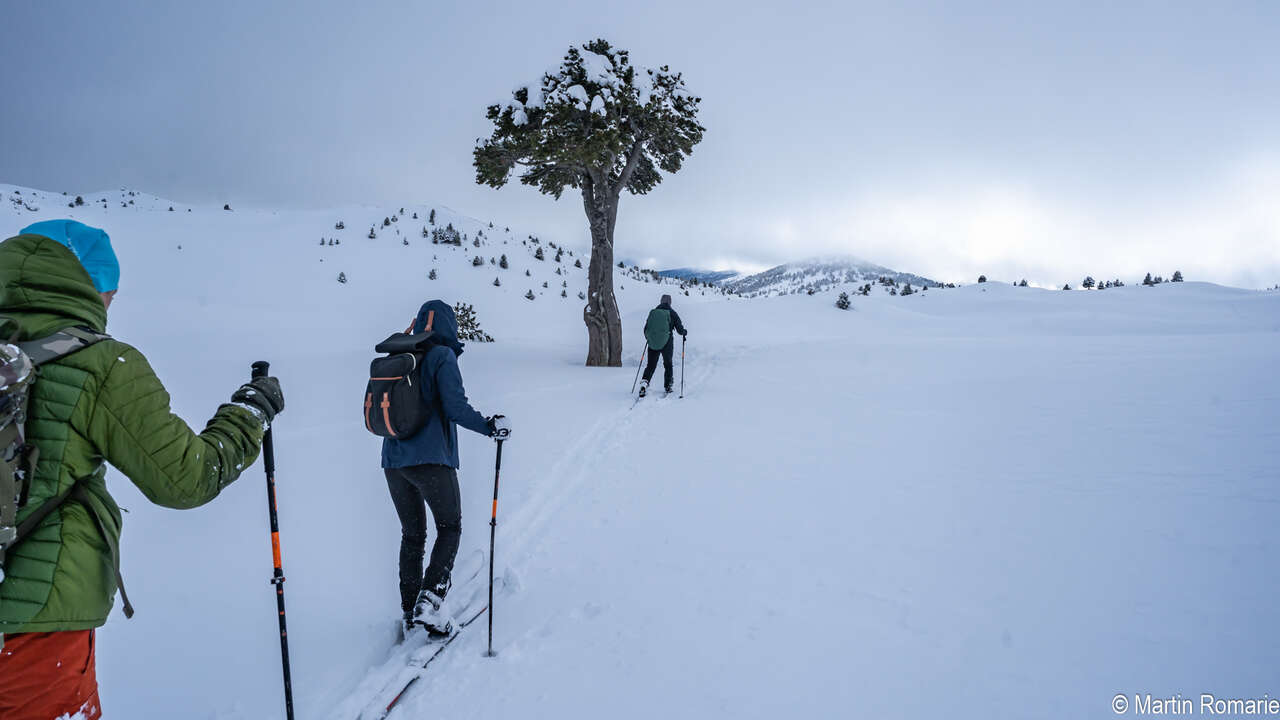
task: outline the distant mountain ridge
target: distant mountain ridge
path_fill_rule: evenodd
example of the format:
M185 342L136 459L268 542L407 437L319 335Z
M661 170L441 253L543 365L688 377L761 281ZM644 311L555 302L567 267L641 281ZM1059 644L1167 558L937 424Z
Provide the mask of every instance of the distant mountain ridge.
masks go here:
M695 279L712 284L719 284L727 280L740 276L741 272L729 270L717 271L685 267L657 271L657 275L682 280L690 280Z
M721 283L724 288L741 295L750 297L815 292L824 291L843 284L859 284L878 281L882 277L900 284L909 284L919 287L940 287L941 283L926 277L898 271L851 257L818 258L783 264L756 274Z

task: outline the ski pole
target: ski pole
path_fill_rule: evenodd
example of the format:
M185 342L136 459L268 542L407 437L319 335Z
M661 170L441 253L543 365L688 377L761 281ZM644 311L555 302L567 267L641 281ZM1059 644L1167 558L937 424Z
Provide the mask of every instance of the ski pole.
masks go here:
M679 399L683 399L684 385L684 376L685 354L685 345L687 341L687 336L683 335L682 336L681 372L681 386Z
M488 627L488 649L484 656L493 658L496 654L493 650L493 626L494 604L493 587L494 565L494 552L496 529L496 519L503 440L498 438L496 453L494 492L491 519L490 568L489 576Z
M637 367L637 371L635 379L633 381L633 387L631 392L634 393L639 376L644 363L645 351L644 347L641 354L640 361Z
M294 719L286 623L283 584L285 580L282 567L274 476L275 471L272 430L269 426L263 437L262 451L267 485L268 504L274 568L271 583L275 585L277 600L286 713L288 720ZM265 361L259 361L252 364L251 378L267 377L270 364Z

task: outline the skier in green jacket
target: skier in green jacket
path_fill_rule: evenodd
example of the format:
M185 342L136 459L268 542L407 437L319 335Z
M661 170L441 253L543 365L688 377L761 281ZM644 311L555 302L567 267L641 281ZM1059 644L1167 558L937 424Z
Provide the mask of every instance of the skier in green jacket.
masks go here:
M95 675L93 629L104 625L118 589L128 616L133 612L118 580L120 512L103 479L109 462L159 506L190 509L211 501L256 459L265 429L285 404L277 379L260 377L236 390L198 434L170 411L169 395L140 351L120 341L106 337L42 366L29 394L25 438L39 453L26 498L16 511L19 525L48 502L56 505L32 531L3 550L3 578L0 582L0 717L10 720L80 714L91 720L100 716ZM88 335L105 334L108 307L117 289L120 270L106 233L68 219L38 223L0 244L0 343L34 343L63 331Z
M670 295L666 294L661 296L659 305L649 312L644 329L647 346L647 360L639 392L640 397L644 398L660 357L664 365L664 391L669 394L673 390L674 368L673 356L674 344L674 332L686 338L688 334L679 316L671 306L672 300Z

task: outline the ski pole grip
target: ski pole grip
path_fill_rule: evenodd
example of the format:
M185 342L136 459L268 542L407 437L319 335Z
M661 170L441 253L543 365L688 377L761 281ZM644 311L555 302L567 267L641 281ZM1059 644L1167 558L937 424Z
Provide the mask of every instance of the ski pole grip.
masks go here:
M269 367L269 361L257 361L252 364L251 378L255 378L265 377L268 375Z

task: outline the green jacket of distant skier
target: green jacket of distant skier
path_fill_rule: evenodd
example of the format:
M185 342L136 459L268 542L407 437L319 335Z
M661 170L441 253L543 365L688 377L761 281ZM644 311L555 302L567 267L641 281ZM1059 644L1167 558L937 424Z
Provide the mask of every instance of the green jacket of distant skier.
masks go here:
M143 355L125 343L107 339L42 367L31 392L26 438L41 451L28 500L17 520L80 480L89 497L83 500L69 500L49 515L28 538L7 551L0 589L0 633L87 630L104 624L117 591L112 557L119 552L121 514L104 481L107 462L114 466L152 501L166 507L189 508L209 502L256 459L264 430L262 421L246 408L229 404L221 406L202 432L197 434L171 412L169 396ZM7 341L16 333L19 342L40 338L71 326L105 332L107 310L89 275L68 247L40 235L20 235L0 243L0 341Z
M670 301L665 299L670 296L664 296L664 300L647 315L644 331L648 347L653 350L662 350L673 341L673 330L684 336L686 331L679 316L671 306Z

